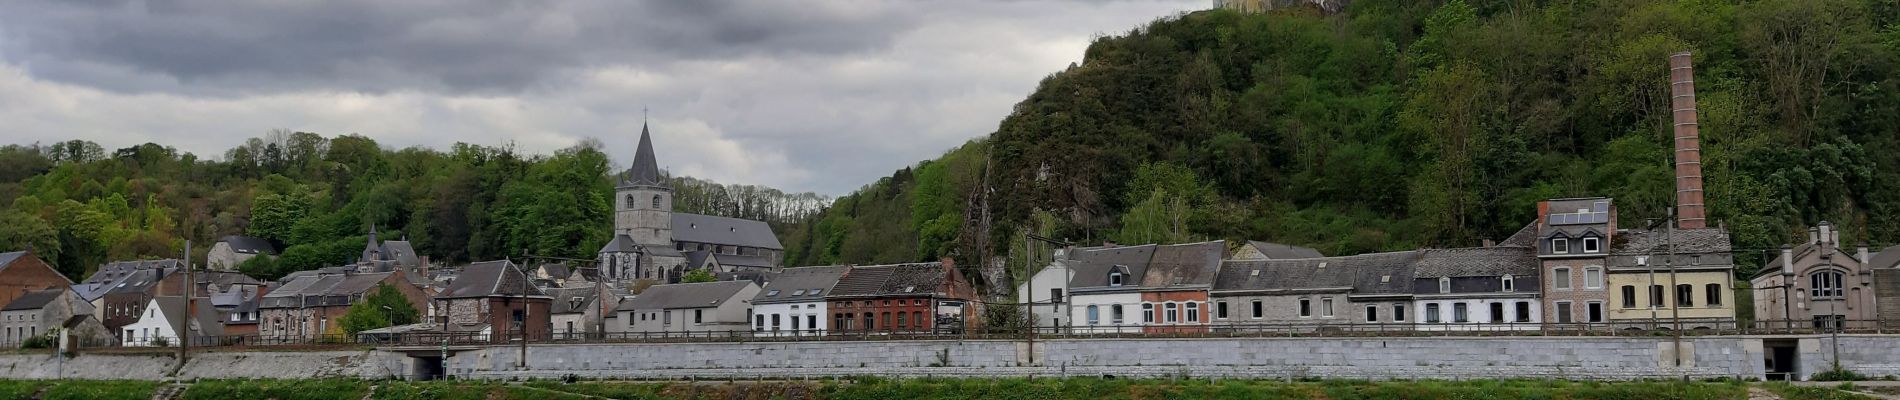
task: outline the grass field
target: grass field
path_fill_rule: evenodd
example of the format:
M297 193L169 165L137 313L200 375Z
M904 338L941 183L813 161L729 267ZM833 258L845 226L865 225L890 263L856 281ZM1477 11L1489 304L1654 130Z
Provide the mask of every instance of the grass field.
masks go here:
M1641 381L1637 382L1584 382L1537 380L1423 381L1323 381L1315 382L1091 379L937 379L887 380L875 378L843 381L732 382L647 382L589 381L566 383L556 381L502 382L425 382L330 380L205 380L191 383L181 397L192 400L221 399L362 399L469 400L502 399L562 400L594 398L631 399L812 399L835 400L902 399L937 400L961 399L1086 400L1152 399L1324 399L1331 400L1450 399L1488 400L1549 399L1673 400L1748 399L1751 386L1759 393L1771 393L1787 400L1866 399L1834 388L1724 382ZM64 380L60 381L0 381L0 400L41 398L46 399L149 399L162 382Z

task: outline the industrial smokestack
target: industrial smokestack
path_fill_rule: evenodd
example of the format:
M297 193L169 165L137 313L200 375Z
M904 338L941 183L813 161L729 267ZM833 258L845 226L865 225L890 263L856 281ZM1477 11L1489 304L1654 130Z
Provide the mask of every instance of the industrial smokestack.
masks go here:
M1704 188L1701 161L1699 151L1699 131L1691 53L1685 51L1670 55L1670 84L1672 97L1671 104L1673 120L1677 198L1677 227L1683 229L1697 229L1706 228L1706 214L1704 206Z

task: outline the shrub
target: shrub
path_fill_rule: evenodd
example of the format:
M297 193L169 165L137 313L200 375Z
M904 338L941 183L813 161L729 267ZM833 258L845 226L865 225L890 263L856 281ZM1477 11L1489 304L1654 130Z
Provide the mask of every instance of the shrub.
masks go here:
M158 347L169 347L170 343L169 339L164 337L155 337L150 340L150 345Z
M1867 377L1848 369L1837 367L1833 369L1813 374L1810 379L1816 381L1857 381L1868 380Z

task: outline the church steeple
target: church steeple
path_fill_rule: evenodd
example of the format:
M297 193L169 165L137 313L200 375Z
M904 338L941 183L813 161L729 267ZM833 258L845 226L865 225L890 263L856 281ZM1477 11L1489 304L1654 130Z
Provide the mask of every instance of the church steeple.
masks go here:
M650 135L647 125L643 122L642 129L634 160L628 172L627 178L621 182L620 187L640 186L667 187L667 183L659 170Z

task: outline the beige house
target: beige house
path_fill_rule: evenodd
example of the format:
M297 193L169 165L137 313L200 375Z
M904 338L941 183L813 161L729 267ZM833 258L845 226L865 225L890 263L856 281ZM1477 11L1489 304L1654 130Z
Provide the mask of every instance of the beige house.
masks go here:
M1674 329L1679 314L1682 329L1709 329L1732 328L1735 315L1734 269L1729 234L1721 227L1667 231L1622 231L1609 259L1610 320L1619 329Z
M1872 328L1877 320L1874 271L1862 262L1871 258L1865 245L1850 251L1840 245L1838 231L1827 221L1810 229L1808 242L1798 246L1782 248L1780 256L1767 264L1752 278L1757 327L1770 329L1842 327L1850 328Z
M751 281L721 281L716 282L670 284L652 286L630 300L623 301L617 309L619 326L609 326L609 332L645 333L650 332L749 332L751 301L762 289Z
M224 237L214 244L207 254L206 260L208 268L216 270L233 270L240 264L258 256L275 257L279 252L277 247L268 240L256 237L232 235Z

